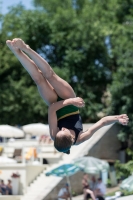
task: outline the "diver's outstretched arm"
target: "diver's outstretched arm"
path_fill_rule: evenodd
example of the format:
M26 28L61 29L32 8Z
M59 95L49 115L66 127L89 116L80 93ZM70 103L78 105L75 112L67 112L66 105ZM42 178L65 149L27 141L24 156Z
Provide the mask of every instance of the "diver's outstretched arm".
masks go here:
M104 117L97 122L93 125L90 128L90 129L80 134L78 139L76 143L77 145L89 139L90 139L91 136L98 130L102 127L108 125L112 124L116 122L117 122L123 125L127 125L129 120L128 116L125 114L120 115L108 116Z

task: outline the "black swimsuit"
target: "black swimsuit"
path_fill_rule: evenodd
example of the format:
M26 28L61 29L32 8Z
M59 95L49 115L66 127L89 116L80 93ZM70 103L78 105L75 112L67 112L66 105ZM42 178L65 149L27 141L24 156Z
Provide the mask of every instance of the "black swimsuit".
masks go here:
M71 115L67 117L63 118L58 121L58 126L61 131L62 127L73 130L75 133L75 138L74 145L76 142L79 134L83 129L82 124L82 120L80 115L78 114L74 114L76 115Z

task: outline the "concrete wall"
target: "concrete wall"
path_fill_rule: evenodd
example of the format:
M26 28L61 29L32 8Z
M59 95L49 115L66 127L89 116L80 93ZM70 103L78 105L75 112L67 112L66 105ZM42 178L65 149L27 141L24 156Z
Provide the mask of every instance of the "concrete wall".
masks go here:
M19 195L21 195L25 193L26 191L27 186L44 170L46 166L44 165L28 165L19 164L15 165L0 165L0 169L1 173L0 175L0 179L3 179L6 184L7 182L8 181L6 180L11 179L11 175L14 173L18 172L20 175L19 191Z
M47 167L44 165L27 165L26 168L26 186L29 186L32 181L42 172L43 172L43 170Z
M88 156L92 156L98 158L110 160L114 160L119 159L119 154L118 150L120 149L120 142L118 140L117 135L120 129L120 126L118 124L114 124L106 133L90 150L88 154Z

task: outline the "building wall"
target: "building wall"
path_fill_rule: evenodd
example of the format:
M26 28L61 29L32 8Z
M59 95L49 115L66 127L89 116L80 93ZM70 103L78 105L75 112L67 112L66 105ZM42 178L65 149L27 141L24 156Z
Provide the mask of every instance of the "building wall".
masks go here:
M120 126L118 124L114 124L106 133L90 150L88 154L88 156L92 156L98 158L110 160L114 160L119 159L119 155L120 143L118 140L117 135L120 129Z
M44 170L46 166L44 165L20 165L22 164L18 165L19 164L15 165L0 165L0 169L1 173L0 175L0 179L3 179L6 184L7 184L7 180L10 179L11 179L11 175L14 173L18 172L20 174L19 189L19 195L21 195L25 193L26 191L27 186Z
M26 168L26 186L30 186L29 185L43 170L47 167L44 165L27 165Z

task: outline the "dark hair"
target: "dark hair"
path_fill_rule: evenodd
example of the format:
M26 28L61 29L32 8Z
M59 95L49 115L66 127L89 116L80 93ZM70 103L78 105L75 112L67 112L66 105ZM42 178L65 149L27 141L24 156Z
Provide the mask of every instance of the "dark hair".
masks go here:
M67 153L65 154L70 154L70 149L73 143L73 140L71 136L66 135L62 135L62 137L58 135L58 134L57 132L54 142L54 147L60 152Z

